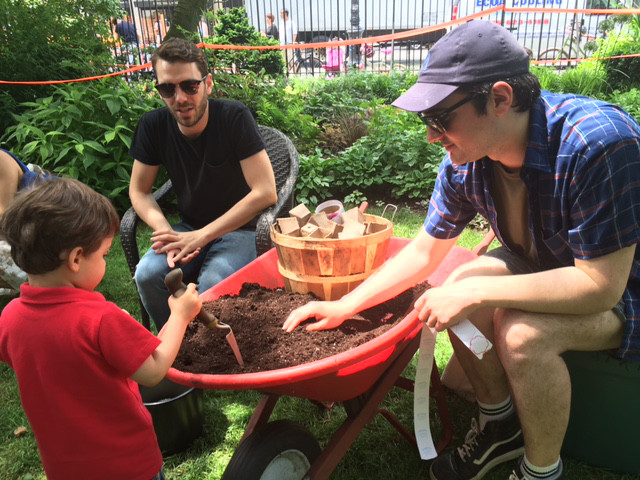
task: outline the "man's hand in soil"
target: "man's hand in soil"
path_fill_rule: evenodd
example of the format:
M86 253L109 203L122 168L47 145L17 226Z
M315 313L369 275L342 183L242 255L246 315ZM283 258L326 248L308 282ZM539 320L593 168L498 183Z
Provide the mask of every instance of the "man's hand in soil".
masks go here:
M294 330L299 324L308 319L314 317L317 321L306 326L306 330L311 331L326 330L336 328L352 315L344 314L344 308L339 302L323 301L313 301L291 312L282 327L285 331L290 332Z

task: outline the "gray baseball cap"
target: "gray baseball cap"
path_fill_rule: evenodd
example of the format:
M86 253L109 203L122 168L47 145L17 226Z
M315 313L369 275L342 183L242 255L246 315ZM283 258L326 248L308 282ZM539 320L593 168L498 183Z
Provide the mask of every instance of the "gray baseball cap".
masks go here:
M510 32L498 24L485 21L475 20L461 25L447 33L431 48L421 68L417 82L391 104L396 107L412 112L419 112L427 110L435 106L464 84L495 80L523 74L529 71L529 55Z

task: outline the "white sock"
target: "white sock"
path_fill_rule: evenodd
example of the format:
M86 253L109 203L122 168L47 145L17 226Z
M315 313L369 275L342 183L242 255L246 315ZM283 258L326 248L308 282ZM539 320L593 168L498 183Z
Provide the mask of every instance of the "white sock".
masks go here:
M480 429L482 430L487 422L505 419L515 411L513 403L509 395L504 401L497 404L486 404L478 401L479 409L479 419Z
M522 472L527 480L554 480L559 479L562 474L562 462L560 456L554 464L543 467L535 466L529 462L525 454L523 461L520 467Z

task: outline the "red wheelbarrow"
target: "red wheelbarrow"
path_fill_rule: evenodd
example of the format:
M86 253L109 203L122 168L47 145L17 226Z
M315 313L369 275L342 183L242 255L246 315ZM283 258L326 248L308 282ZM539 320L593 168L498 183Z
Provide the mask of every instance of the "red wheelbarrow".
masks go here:
M271 371L241 374L196 374L170 369L167 376L171 381L190 387L218 390L254 389L263 394L250 420L240 443L227 467L223 479L261 479L298 480L302 478L325 479L329 477L360 432L380 412L411 444L416 445L415 436L402 425L390 412L380 409L379 405L393 386L413 391L413 381L400 376L418 349L422 326L414 310L391 329L373 340L348 351L306 364ZM285 395L305 398L318 403L341 402L348 415L322 451L311 433L292 422L284 420L268 422L279 397ZM273 248L202 295L203 301L212 301L223 295L237 294L245 282L257 283L268 288L282 288L284 284L277 267L277 252ZM443 428L443 432L436 448L439 452L448 445L452 436L452 427L437 369L434 365L431 380L431 395L435 398ZM456 267L477 256L470 251L459 247L455 247L439 268L428 280L431 285L440 285ZM411 240L393 237L390 242L387 257L393 256Z

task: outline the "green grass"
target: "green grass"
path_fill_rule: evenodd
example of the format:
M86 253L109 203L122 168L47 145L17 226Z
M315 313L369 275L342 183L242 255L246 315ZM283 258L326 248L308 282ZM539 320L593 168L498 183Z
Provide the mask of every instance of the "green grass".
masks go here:
M259 398L259 393L245 390L231 391L216 391L206 390L205 395L205 422L203 434L187 451L164 459L167 478L191 480L216 480L220 478L239 441ZM379 415L364 428L339 464L331 478L336 480L387 479L427 479L429 462L420 461L416 451ZM20 437L14 437L13 432L19 426L29 426L20 405L17 384L12 370L6 364L0 364L0 480L44 479L35 441L31 431ZM291 420L309 429L323 447L347 416L340 405L330 409L321 408L306 400L295 397L282 397L271 418ZM119 241L116 239L107 260L108 265L105 277L99 288L106 298L116 303L138 319L140 314L136 292ZM448 405L454 420L454 446L461 443L476 409L474 405L448 393ZM565 459L568 469L567 480L629 480L640 477L608 472L571 459ZM411 393L393 388L380 406L390 410L411 430L413 420L413 398ZM422 225L423 213L416 214L406 209L400 209L394 219L396 236L413 237ZM452 352L447 335L439 335L436 348L436 361L441 371ZM471 249L483 236L481 232L466 230L458 244ZM497 468L484 478L488 480L505 480L514 464L509 464ZM416 356L403 374L408 378L415 377ZM148 229L140 228L140 239L148 246ZM433 426L436 439L440 428L436 413L432 410L436 422ZM372 207L369 212L379 214L381 210Z

